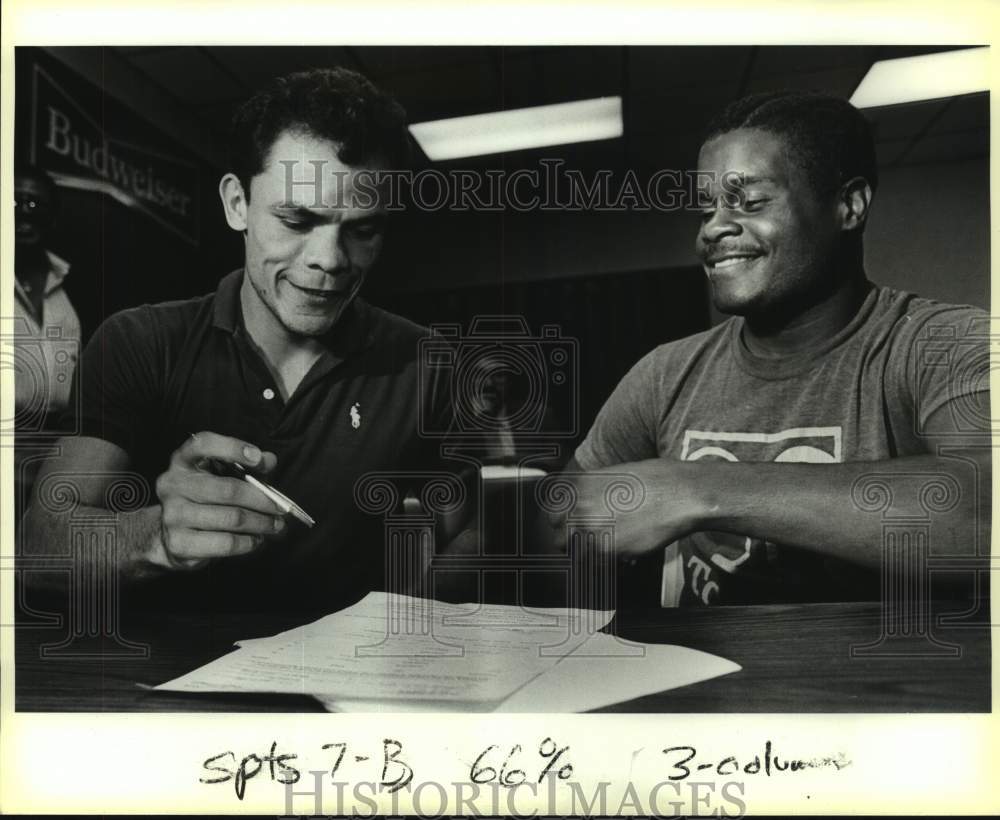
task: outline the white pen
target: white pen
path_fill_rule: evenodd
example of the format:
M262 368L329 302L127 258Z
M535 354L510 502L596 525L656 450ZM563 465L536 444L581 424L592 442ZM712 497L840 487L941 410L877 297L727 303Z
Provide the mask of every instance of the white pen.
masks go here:
M213 463L223 471L232 477L241 478L259 490L273 502L280 509L283 514L290 514L308 527L313 527L317 522L297 504L275 488L249 474L241 464L219 459L212 459Z
M240 464L233 465L246 481L258 489L280 508L284 514L290 514L310 528L316 524L315 520L304 511L300 506L276 489L245 472Z

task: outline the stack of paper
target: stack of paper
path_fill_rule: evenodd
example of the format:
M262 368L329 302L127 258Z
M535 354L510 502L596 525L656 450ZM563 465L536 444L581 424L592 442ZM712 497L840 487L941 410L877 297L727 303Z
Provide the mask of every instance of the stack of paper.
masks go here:
M558 608L529 610L507 606L446 603L374 592L357 604L309 624L270 637L240 641L238 650L156 689L192 692L214 691L289 692L316 696L331 710L360 711L581 711L657 692L738 670L737 665L715 656L677 646L636 644L599 632L610 620L614 612Z

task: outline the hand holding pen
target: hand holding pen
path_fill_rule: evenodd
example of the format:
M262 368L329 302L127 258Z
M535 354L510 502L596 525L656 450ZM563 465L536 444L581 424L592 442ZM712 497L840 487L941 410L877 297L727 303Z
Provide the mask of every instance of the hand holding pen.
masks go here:
M212 470L218 475L228 476L243 480L259 490L271 500L285 515L291 515L308 527L315 526L315 520L310 516L296 503L272 486L252 475L239 462L212 460Z
M289 501L259 479L250 480L249 469L264 477L277 466L277 456L241 440L209 432L192 434L173 454L169 468L156 481L156 491L162 507L160 536L151 547L149 558L151 562L177 569L192 569L203 565L210 559L245 554L257 549L266 539L283 533L288 526L284 515L292 511L281 500ZM218 474L220 465L234 465L223 475Z

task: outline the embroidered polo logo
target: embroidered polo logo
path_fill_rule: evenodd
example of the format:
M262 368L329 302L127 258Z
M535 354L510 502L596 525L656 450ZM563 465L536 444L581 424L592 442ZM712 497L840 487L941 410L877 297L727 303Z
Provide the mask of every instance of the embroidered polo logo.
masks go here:
M361 404L356 402L352 406L349 412L350 414L351 424L354 429L358 429L361 424L361 416L359 410Z

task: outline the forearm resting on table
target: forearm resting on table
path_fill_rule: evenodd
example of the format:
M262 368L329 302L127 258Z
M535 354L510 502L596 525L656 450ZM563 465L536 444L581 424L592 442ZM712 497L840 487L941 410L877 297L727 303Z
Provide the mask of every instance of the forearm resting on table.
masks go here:
M39 510L35 503L25 514L23 528L24 553L26 557L49 558L71 557L75 560L91 561L96 557L95 550L82 550L75 555L70 544L71 518L78 521L90 518L114 519L115 537L115 561L121 576L126 579L139 579L161 575L166 565L161 538L161 507L157 505L130 512L112 512L106 509L81 505L66 513ZM57 582L56 572L30 573L35 585L50 585Z
M675 479L683 482L696 502L690 531L715 530L746 535L779 543L792 544L875 569L881 567L883 531L890 503L892 520L925 520L943 524L933 529L931 546L936 553L953 555L974 554L977 534L981 543L988 543L990 467L988 455L973 462L923 455L873 462L832 464L681 462ZM938 511L924 506L926 498L919 488L937 480L942 495L940 507L955 503L952 509Z

